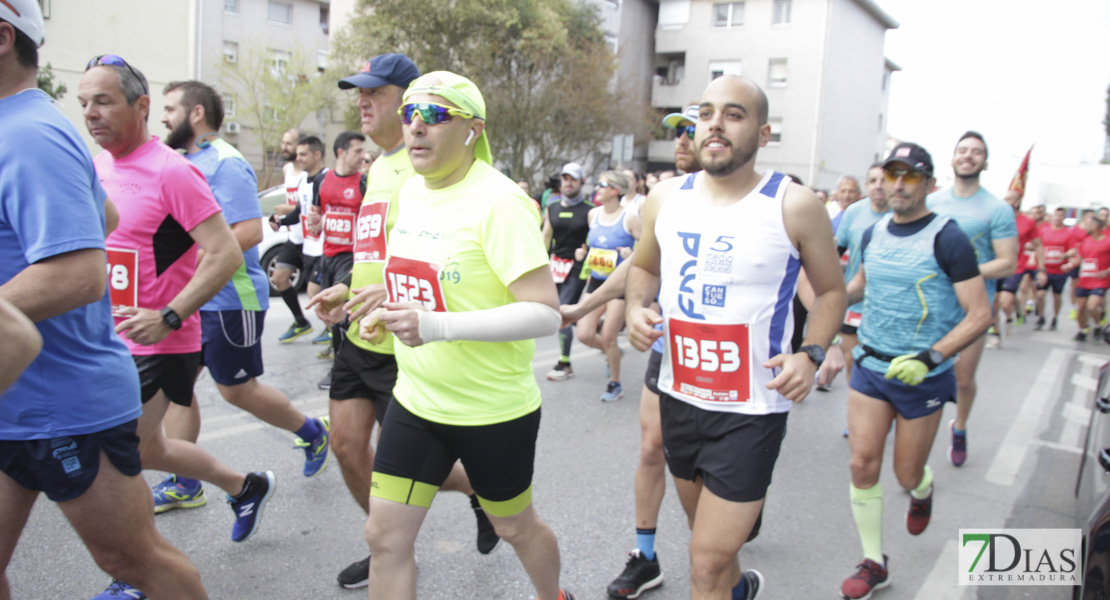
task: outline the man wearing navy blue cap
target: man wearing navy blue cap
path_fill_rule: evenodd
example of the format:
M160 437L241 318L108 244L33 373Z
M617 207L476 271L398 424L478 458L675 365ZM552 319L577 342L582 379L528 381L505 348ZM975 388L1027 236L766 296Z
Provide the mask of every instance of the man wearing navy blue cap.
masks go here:
M321 319L338 324L349 311L350 326L345 343L341 344L335 358L330 391L331 449L340 466L345 481L354 498L368 515L374 453L370 442L375 420L380 424L385 414L397 376L392 334L372 343L358 336L360 319L377 309L386 298L383 269L386 258L386 242L398 214L399 189L414 173L402 136L402 122L398 112L404 91L421 73L412 60L401 54L391 53L372 57L356 75L338 81L339 88L357 90L362 132L383 150L382 156L371 165L366 191L355 224L352 271L346 280L326 289L311 299L307 307L315 306ZM470 496L478 521L478 550L484 554L493 550L499 540L472 490L461 467L457 465L442 489L464 492ZM338 581L344 588L355 588L367 586L370 556L350 565L339 574Z

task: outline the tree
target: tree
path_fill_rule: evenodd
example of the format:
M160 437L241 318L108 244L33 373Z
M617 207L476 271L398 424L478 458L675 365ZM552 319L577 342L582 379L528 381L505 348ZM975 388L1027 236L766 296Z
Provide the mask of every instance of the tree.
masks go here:
M574 0L361 0L349 25L335 36L335 59L350 66L363 64L369 57L386 52L406 53L425 72L448 70L468 77L481 88L487 107L487 130L495 161L509 170L513 178L523 178L537 183L569 161L604 157L615 133L633 133L644 140L649 134L649 109L644 99L621 88L614 80L618 62L601 26L597 7Z
M67 86L63 83L59 82L55 85L55 75L52 70L52 65L48 62L45 67L39 69L37 76L37 87L48 94L55 100L61 100L67 91Z
M259 176L260 188L268 188L275 171L281 166L279 151L281 136L287 130L298 127L310 114L329 110L334 103L334 83L322 77L312 55L299 45L289 50L273 49L267 41L253 40L241 45L246 49L240 53L235 62L221 61L217 66L217 81L226 92L234 94L237 114L242 115L248 129L252 129L262 145L263 164Z

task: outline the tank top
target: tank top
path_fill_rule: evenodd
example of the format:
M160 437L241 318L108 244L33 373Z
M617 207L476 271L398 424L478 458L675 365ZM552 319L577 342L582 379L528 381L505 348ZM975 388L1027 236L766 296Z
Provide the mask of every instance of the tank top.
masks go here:
M590 277L596 280L605 280L623 260L620 255L618 248L623 247L632 248L636 241L628 228L626 220L628 209L622 209L614 223L606 225L601 222L602 211L595 213L595 217L591 223L587 240L589 249L585 262L590 271Z
M357 171L346 176L340 176L333 170L328 172L320 186L319 197L323 223L323 255L330 257L343 253L352 253L354 244L355 223L363 197L361 189L361 174Z

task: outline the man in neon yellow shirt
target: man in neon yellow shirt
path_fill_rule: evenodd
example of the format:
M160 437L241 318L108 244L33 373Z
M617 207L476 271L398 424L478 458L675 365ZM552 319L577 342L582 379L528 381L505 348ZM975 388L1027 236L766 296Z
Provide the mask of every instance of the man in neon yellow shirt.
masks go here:
M540 415L540 392L533 372L534 338L554 334L562 321L534 206L516 184L492 167L488 140L484 133L485 103L477 87L466 78L447 72L434 72L415 80L406 92L401 110L406 147L417 175L403 186L400 197L404 208L392 232L385 272L389 301L378 319L402 344L394 345L400 374L376 453L367 536L375 557L371 564L370 593L373 598L416 598L416 568L413 545L434 494L459 459L498 533L513 545L541 600L574 600L572 595L559 588L559 553L555 535L537 515L531 503L531 482ZM379 335L370 319L364 320L359 334L373 338Z

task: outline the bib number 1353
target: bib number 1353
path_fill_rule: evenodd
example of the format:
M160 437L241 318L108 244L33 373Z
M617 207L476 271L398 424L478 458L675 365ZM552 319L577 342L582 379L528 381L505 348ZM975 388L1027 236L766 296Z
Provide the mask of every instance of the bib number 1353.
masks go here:
M697 323L675 319L668 321L671 363L675 391L703 400L721 402L748 402L751 397L750 332L747 324L728 325Z
M447 312L440 276L443 265L396 256L389 256L384 270L390 302L419 302L430 312Z

